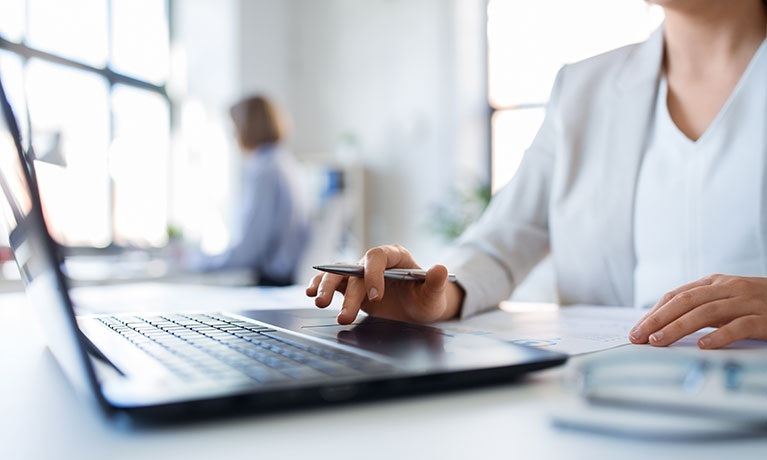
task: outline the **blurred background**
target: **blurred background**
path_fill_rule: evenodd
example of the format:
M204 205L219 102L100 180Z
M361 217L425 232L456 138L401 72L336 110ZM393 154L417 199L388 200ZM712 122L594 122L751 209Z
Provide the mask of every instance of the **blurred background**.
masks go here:
M310 244L295 280L303 284L311 273L306 264L358 259L367 247L395 242L407 247L424 266L438 262L442 249L479 215L490 196L511 178L541 123L554 76L561 65L642 40L662 22L662 12L640 0L78 0L3 0L0 4L0 72L25 137L26 147L33 149L45 211L52 233L76 261L70 273L81 280L169 276L172 259L185 251L220 252L231 243L242 165L228 109L243 96L261 93L275 102L288 124L287 146L302 164L301 181L317 238ZM3 286L18 286L14 263L2 263ZM6 235L0 233L0 261L10 261ZM552 283L543 266L532 278L541 284ZM541 287L529 289L528 296L541 300Z

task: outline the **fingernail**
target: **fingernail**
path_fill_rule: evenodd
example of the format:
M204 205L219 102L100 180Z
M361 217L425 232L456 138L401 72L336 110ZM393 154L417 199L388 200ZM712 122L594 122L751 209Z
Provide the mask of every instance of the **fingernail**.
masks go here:
M710 338L706 337L699 339L699 346L703 348L707 348L708 347L712 344L712 340Z
M664 335L663 331L658 331L656 332L650 336L650 341L654 342L658 342L662 339Z
M317 295L319 297L323 297L325 295L325 291L319 291Z
M347 308L341 308L340 313L339 311L339 316L341 316L345 314L347 310L345 309Z
M641 333L639 326L635 326L630 332L630 335L629 335L632 340L639 340Z
M374 287L369 290L369 294L368 296L371 300L377 298L378 296L378 290Z

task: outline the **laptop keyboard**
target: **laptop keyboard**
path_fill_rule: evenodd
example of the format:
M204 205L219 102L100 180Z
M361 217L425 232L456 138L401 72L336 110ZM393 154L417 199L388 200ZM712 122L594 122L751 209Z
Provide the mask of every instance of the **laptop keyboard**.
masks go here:
M164 314L160 315L98 317L96 319L160 362L177 376L185 380L211 379L221 383L251 380L266 384L290 380L313 380L385 372L391 370L391 366L363 356L347 352L268 327L219 314Z

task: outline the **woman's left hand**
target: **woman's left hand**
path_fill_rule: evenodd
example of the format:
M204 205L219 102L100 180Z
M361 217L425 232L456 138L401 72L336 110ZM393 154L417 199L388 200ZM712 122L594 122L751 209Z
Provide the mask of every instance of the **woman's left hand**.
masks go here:
M629 339L636 344L649 343L655 346L666 346L705 327L714 327L719 329L698 339L698 347L708 349L720 348L743 339L754 339L767 340L767 278L712 275L676 289L664 295L658 303L642 318L632 330Z

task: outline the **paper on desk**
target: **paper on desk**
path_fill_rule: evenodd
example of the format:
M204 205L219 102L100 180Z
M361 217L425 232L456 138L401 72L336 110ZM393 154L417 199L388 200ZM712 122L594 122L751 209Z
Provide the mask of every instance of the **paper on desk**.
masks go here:
M540 310L511 312L502 310L497 310L461 320L449 321L436 325L452 333L486 335L505 341L530 346L544 348L572 355L594 352L611 348L629 343L628 336L631 329L646 311L627 307L593 306L572 306L556 307L552 305L542 305Z
M510 311L498 310L474 316L466 319L444 322L436 325L452 333L471 334L482 334L501 340L528 346L544 348L572 355L584 354L612 348L630 343L628 336L630 331L647 310L628 307L578 305L558 307L554 304L510 303ZM697 340L715 329L705 328L681 339L667 348L684 348L698 350ZM756 340L742 340L727 346L726 350L756 350L760 352L767 349L767 342Z

